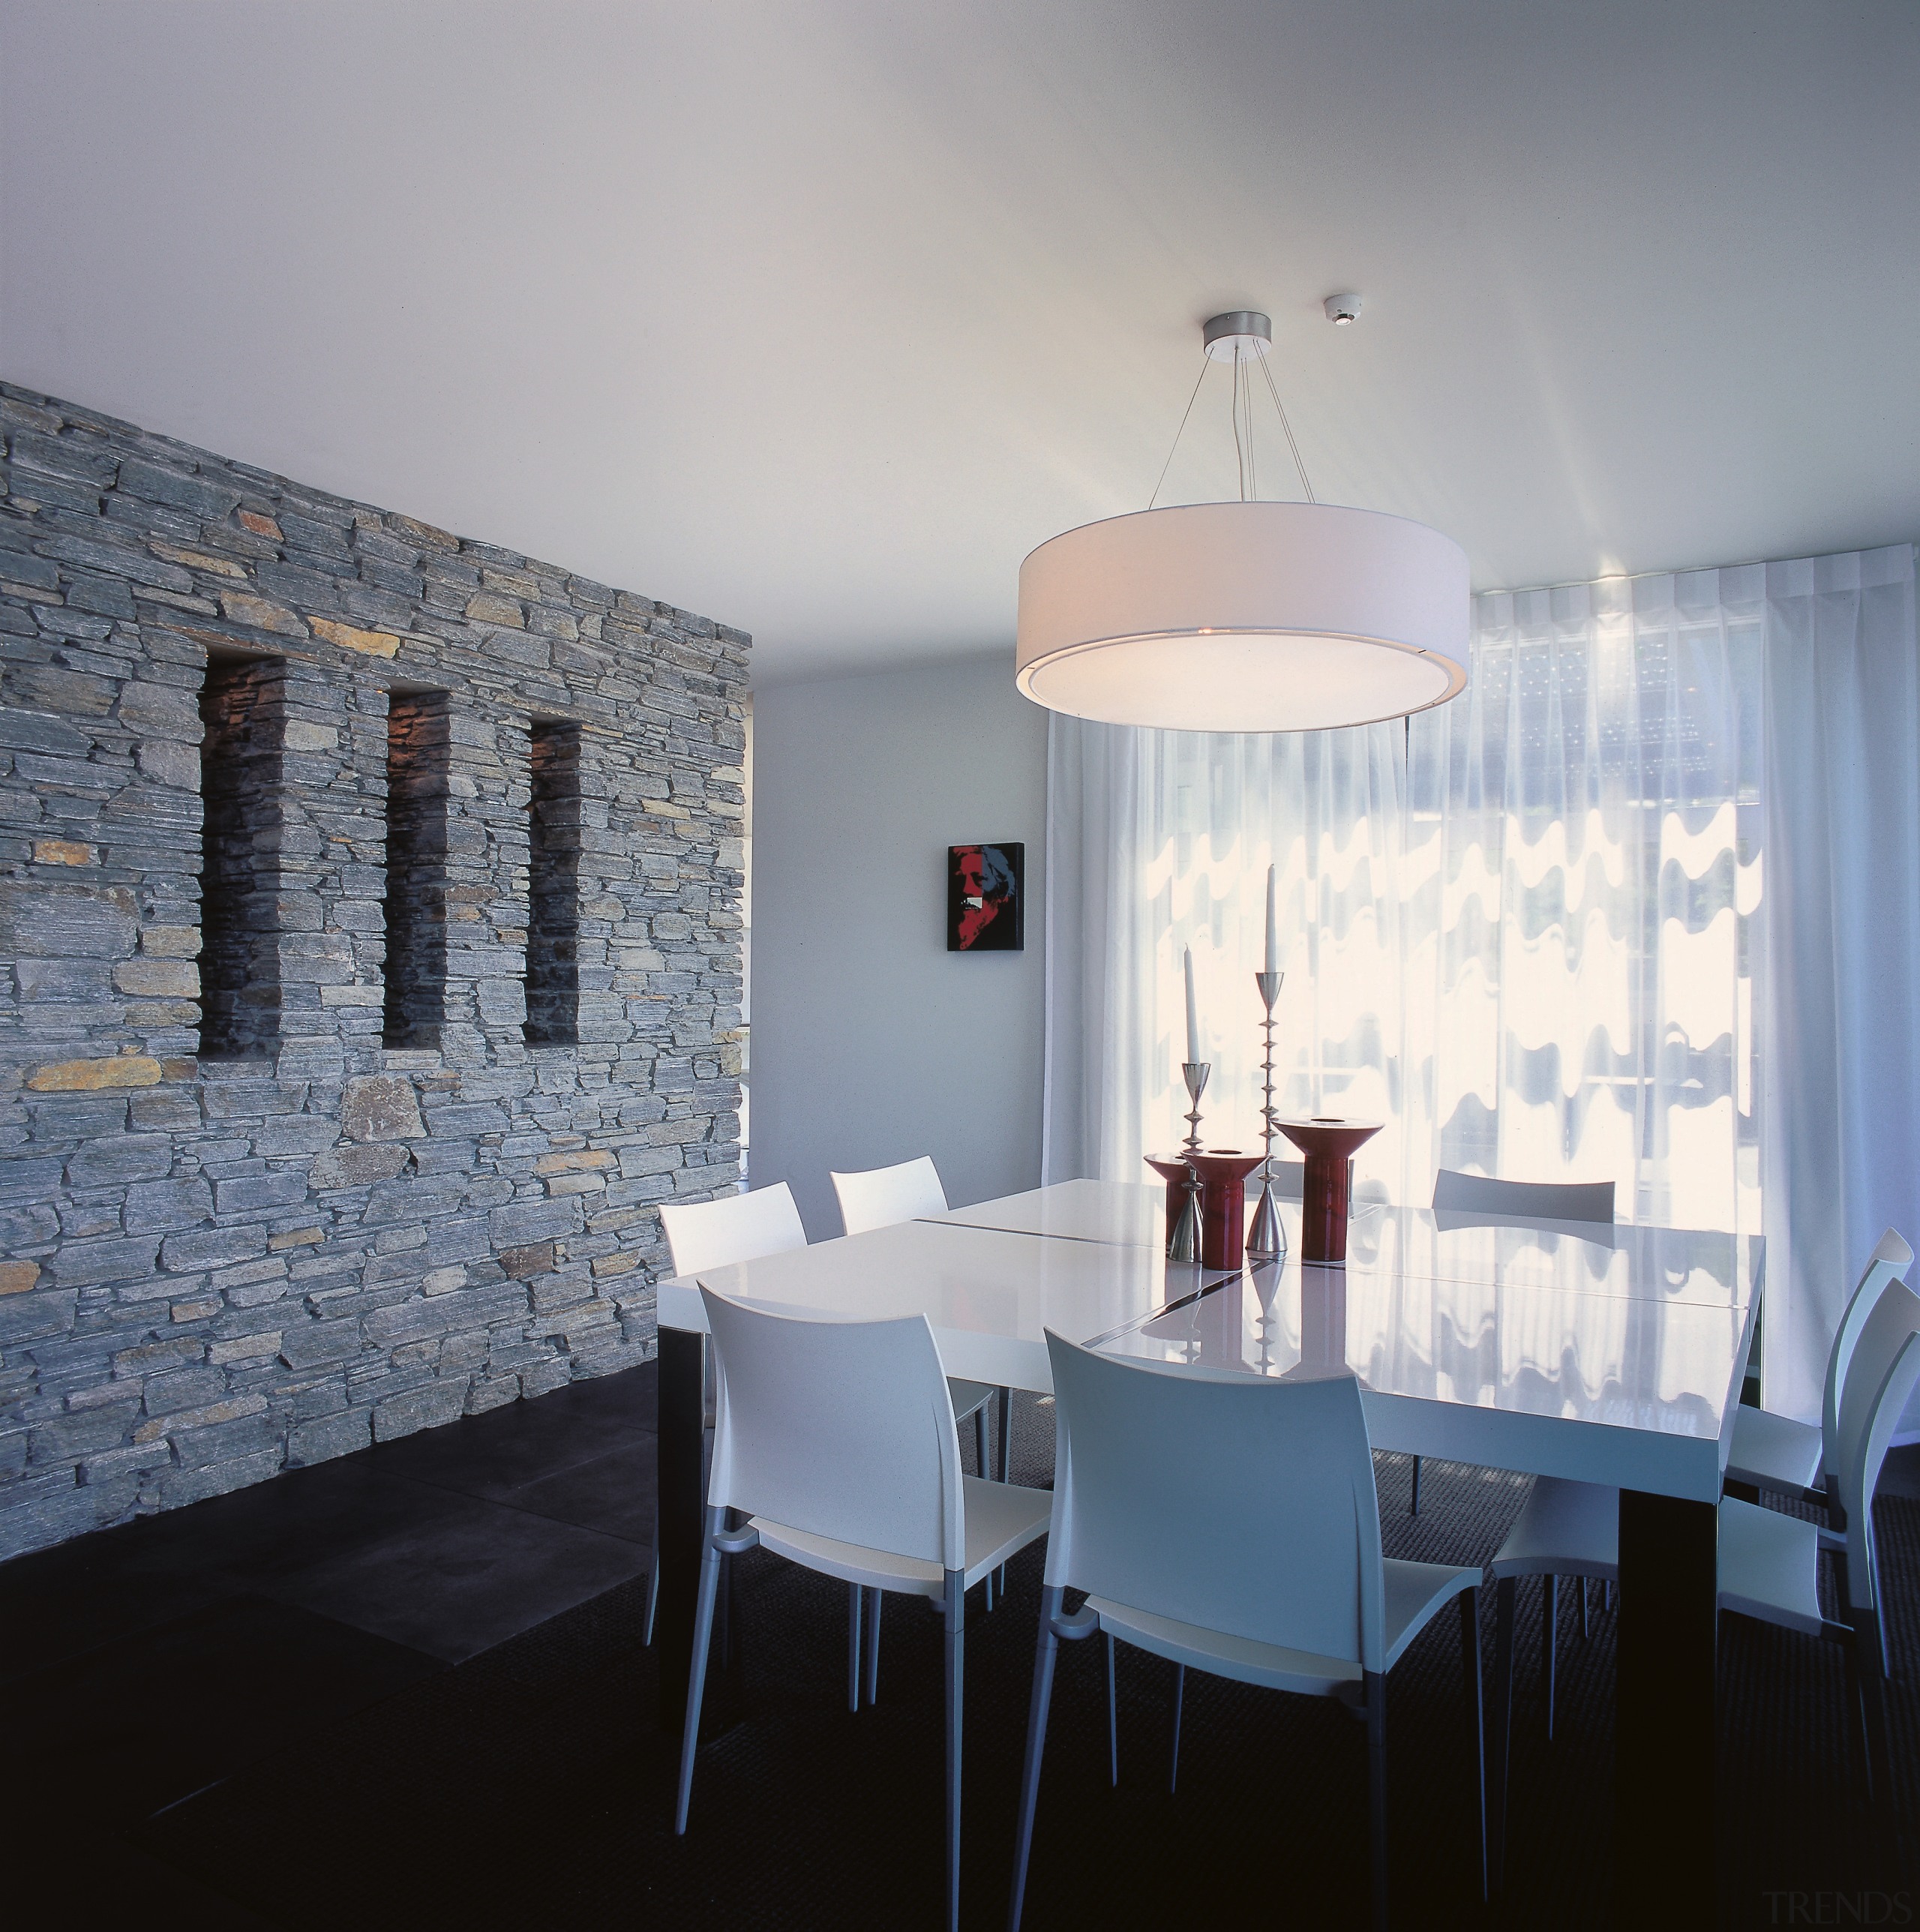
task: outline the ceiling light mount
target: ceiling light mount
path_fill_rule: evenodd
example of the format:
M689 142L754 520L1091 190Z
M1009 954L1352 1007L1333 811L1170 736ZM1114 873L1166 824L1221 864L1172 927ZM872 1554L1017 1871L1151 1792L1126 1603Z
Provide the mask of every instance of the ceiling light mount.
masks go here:
M1203 326L1203 343L1207 356L1214 361L1238 362L1265 357L1271 350L1271 320L1264 313L1243 310L1223 313L1209 318Z
M1328 320L1338 326L1348 326L1357 320L1362 310L1362 298L1352 292L1330 295L1322 305Z

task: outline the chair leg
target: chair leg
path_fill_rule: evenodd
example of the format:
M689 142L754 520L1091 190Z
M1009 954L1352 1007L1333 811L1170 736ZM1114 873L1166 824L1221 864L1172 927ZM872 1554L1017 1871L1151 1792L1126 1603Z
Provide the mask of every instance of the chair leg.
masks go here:
M1169 1770L1169 1795L1176 1792L1182 1718L1186 1666L1177 1664L1173 1712L1172 1747Z
M1410 1514L1418 1516L1420 1512L1420 1496L1422 1460L1418 1455L1412 1457L1412 1472Z
M1583 1641L1590 1638L1589 1612L1588 1607L1589 1579L1582 1575L1579 1580L1580 1615L1581 1634Z
M1023 1907L1045 1738L1058 1642L1052 1625L1061 1606L1063 1591L1049 1587L1043 1591L1026 1744L1009 1917L1010 1932L1018 1932Z
M964 1675L964 1571L946 1571L944 1650L946 1669L947 1869L947 1922L950 1932L958 1932L959 1919L960 1853Z
M1843 1646L1850 1739L1857 1732L1861 1742L1860 1763L1863 1771L1865 1795L1870 1810L1874 1802L1876 1767L1871 1737L1866 1714L1864 1687L1862 1683L1858 1640Z
M883 1592L874 1587L866 1592L866 1667L865 1700L869 1707L877 1702Z
M998 1390L997 1408L998 1479L1003 1485L1010 1481L1012 1415L1012 1390L1004 1386ZM1006 1592L1006 1566L1003 1564L995 1574L995 1588L1004 1602Z
M657 1536L651 1564L643 1642L644 1647L651 1647L653 1638L655 1621L658 1606L660 1571Z
M687 1703L684 1720L675 1824L676 1835L685 1834L690 1798L691 1786L721 1566L721 1553L713 1546L712 1538L721 1527L722 1512L710 1508L706 1510Z
M1105 1644L1109 1735L1110 1784L1117 1788L1118 1780L1117 1696L1115 1640L1110 1631L1105 1634Z
M972 1418L976 1474L982 1480L991 1479L992 1466L989 1458L986 1402L983 1402L974 1411ZM994 1596L994 1575L990 1571L983 1580L983 1607L989 1614L993 1609Z
M1857 1654L1870 1784L1874 1808L1885 1820L1893 1819L1892 1767L1882 1661L1883 1652L1882 1621L1876 1611L1855 1610L1850 1615L1856 1634L1852 1648Z
M1385 1932L1388 1924L1385 1714L1385 1674L1368 1672L1364 1676L1366 1712L1372 1918L1376 1932Z
M1486 1776L1479 1612L1479 1590L1475 1588L1463 1592L1460 1598L1463 1685L1469 1732L1470 1758L1476 1792L1479 1841L1479 1880L1483 1904L1489 1898Z
M1498 1579L1496 1587L1496 1633L1490 1749L1489 1882L1496 1893L1503 1889L1513 1694L1516 1582L1511 1576Z
M1876 1646L1881 1678L1885 1679L1892 1676L1885 1618L1876 1610L1874 1614ZM1882 1605L1888 1600L1880 1576L1879 1545L1876 1542L1873 1552L1873 1562L1875 1604Z
M1556 1693L1558 1604L1557 1576L1550 1573L1542 1578L1543 1631L1542 1635L1544 1687L1546 1703L1546 1735L1550 1742L1552 1739Z
M861 1628L863 1592L858 1583L848 1583L848 1707L850 1712L857 1712L860 1708L861 1648Z
M722 1670L730 1671L734 1659L734 1559L730 1554L722 1553L717 1598L716 1623ZM731 1511L725 1517L726 1527L734 1528Z

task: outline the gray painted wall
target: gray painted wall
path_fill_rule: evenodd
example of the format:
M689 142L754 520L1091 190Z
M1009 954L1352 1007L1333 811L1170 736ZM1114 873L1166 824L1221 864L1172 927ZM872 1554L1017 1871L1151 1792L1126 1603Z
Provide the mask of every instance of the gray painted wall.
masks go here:
M755 1187L788 1180L813 1240L841 1232L829 1170L868 1168L930 1153L956 1205L1037 1185L1041 1130L1046 714L1015 692L1010 651L979 660L758 689L754 697L754 855L750 1180ZM1026 843L1026 950L1020 953L948 953L944 939L946 847L980 840Z

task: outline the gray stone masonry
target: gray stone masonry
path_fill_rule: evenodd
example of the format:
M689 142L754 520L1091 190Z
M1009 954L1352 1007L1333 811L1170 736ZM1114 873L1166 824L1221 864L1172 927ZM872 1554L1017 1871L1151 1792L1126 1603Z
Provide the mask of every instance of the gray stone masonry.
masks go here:
M0 383L0 1557L209 1495L645 1359L655 1345L652 1283L665 1262L657 1205L724 1193L737 1184L742 722L749 639L686 613Z

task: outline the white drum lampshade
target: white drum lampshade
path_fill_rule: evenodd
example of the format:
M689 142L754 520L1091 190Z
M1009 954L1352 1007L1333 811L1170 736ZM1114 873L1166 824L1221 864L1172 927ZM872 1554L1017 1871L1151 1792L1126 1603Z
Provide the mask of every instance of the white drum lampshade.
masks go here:
M1230 501L1151 509L1067 531L1032 551L1021 567L1016 679L1024 694L1049 709L1102 722L1191 730L1264 732L1343 728L1406 714L1445 702L1465 688L1469 597L1468 560L1458 544L1429 527L1390 514L1309 502Z

